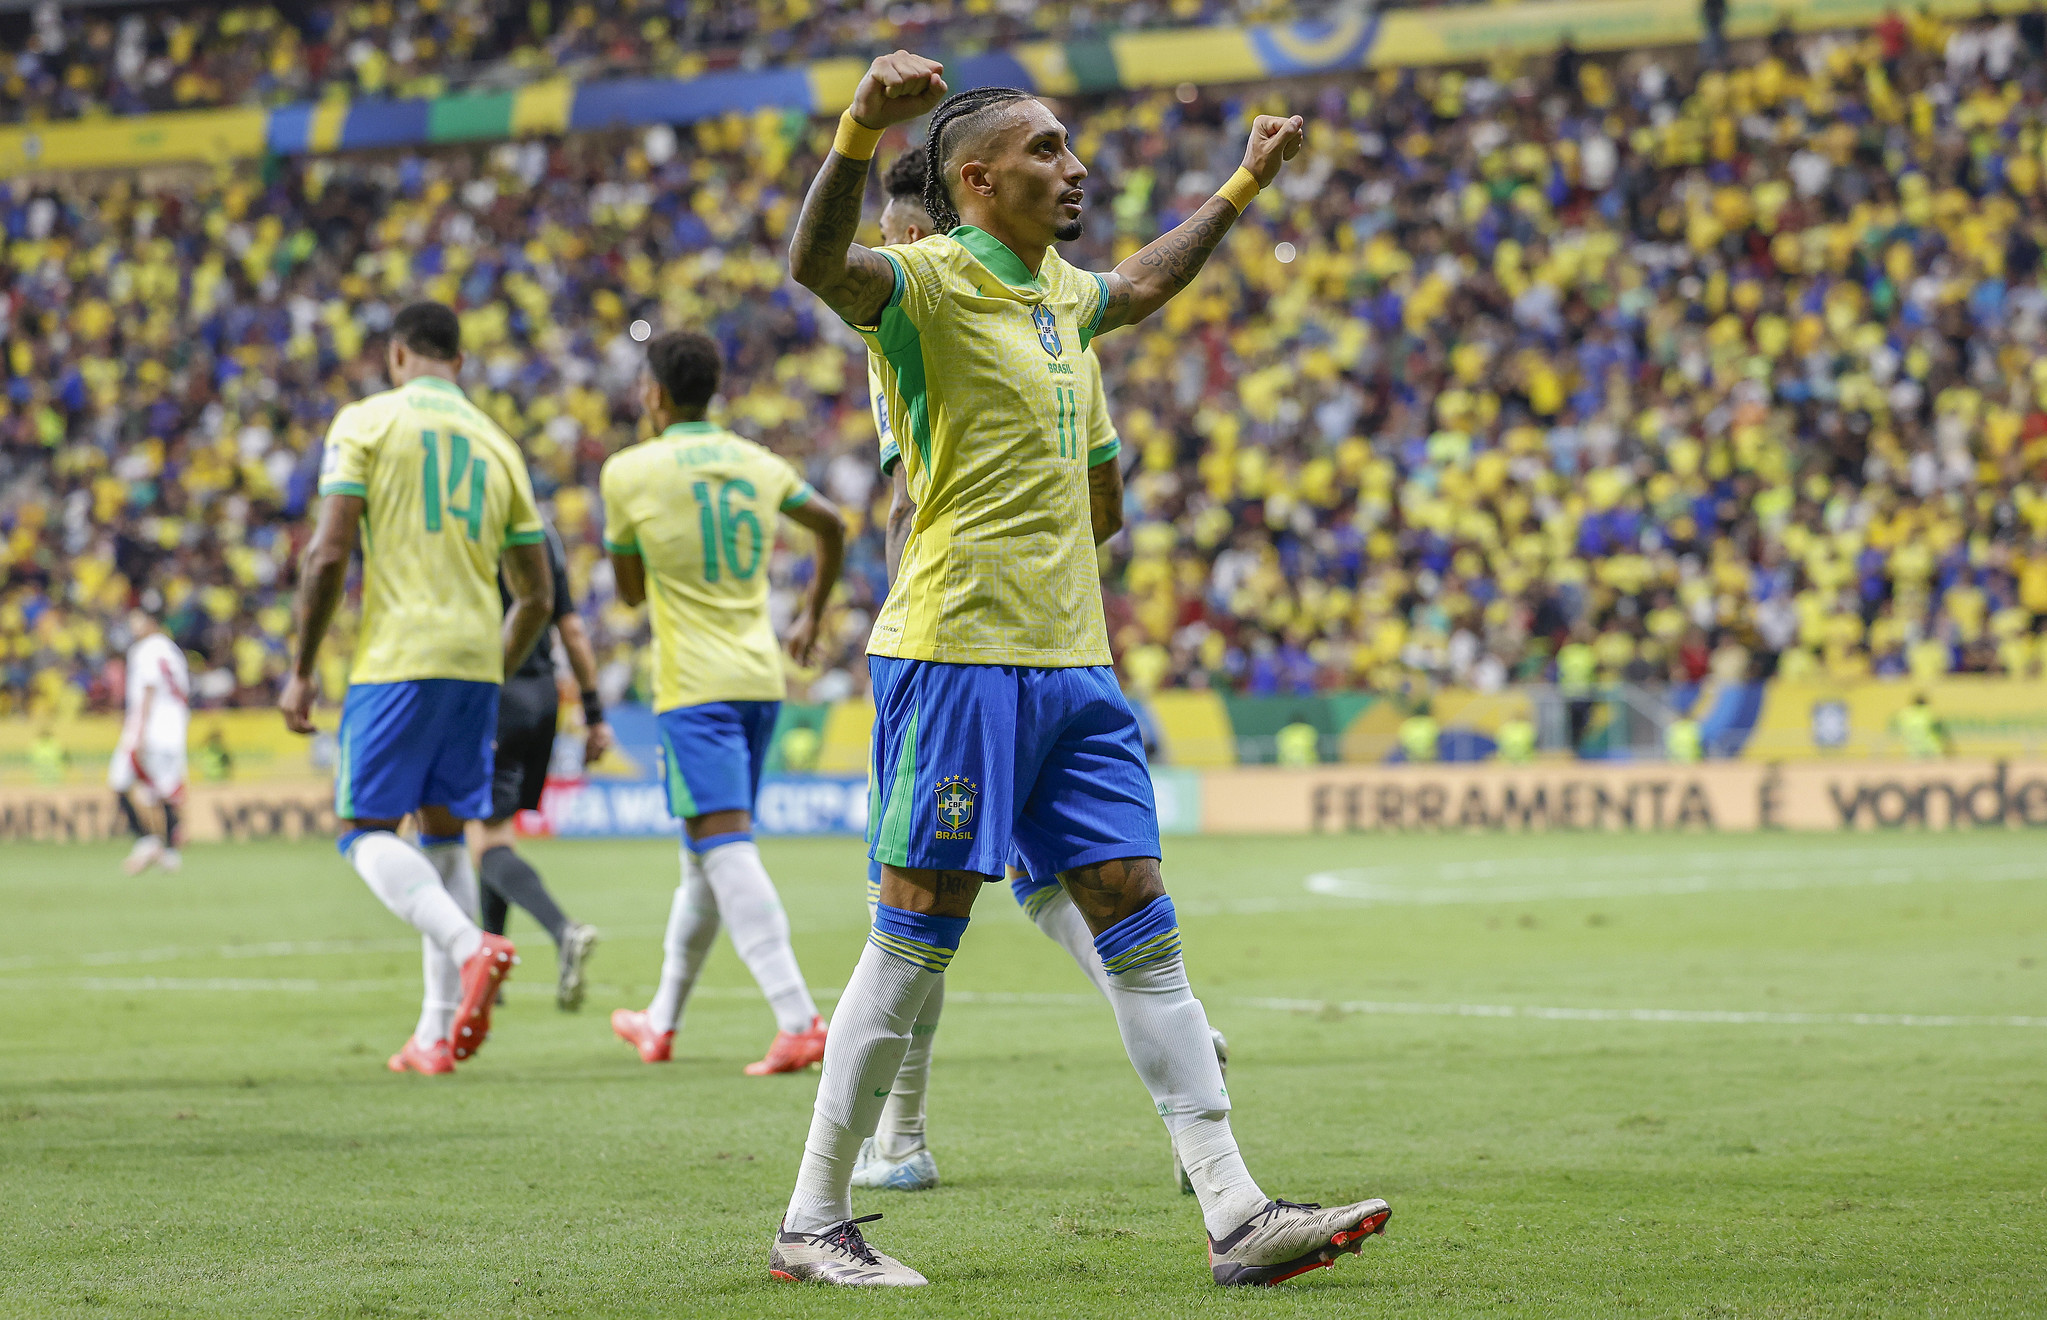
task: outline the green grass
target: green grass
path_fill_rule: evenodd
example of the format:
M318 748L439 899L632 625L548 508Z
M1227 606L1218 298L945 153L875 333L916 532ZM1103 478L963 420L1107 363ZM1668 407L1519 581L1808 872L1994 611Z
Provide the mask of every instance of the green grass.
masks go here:
M1169 1187L1166 1142L1101 1006L1066 960L991 889L956 961L932 1090L932 1135L945 1186L920 1196L863 1192L856 1210L887 1212L872 1237L935 1280L912 1294L844 1295L770 1281L764 1255L798 1159L815 1077L744 1078L773 1025L722 941L669 1067L647 1067L608 1036L605 1014L651 987L676 862L668 843L553 843L529 850L572 912L607 929L588 1010L564 1016L547 999L545 940L521 926L529 957L485 1053L450 1080L385 1074L417 1010L417 946L324 844L194 848L182 876L122 879L116 850L8 845L0 860L0 1307L8 1316L856 1316L2047 1315L2047 1028L2035 1025L1856 1025L1828 1018L1666 1022L1440 1014L1443 1005L2047 1017L2047 866L2034 835L1835 838L1382 838L1177 841L1167 861L1198 990L1232 1043L1236 1132L1267 1192L1310 1201L1385 1195L1396 1218L1362 1255L1269 1292L1223 1294L1207 1282L1198 1212ZM861 860L849 840L767 843L812 983L840 986L861 948ZM1368 899L1310 893L1307 875L1363 867L1323 886ZM271 941L331 941L316 952L264 951Z

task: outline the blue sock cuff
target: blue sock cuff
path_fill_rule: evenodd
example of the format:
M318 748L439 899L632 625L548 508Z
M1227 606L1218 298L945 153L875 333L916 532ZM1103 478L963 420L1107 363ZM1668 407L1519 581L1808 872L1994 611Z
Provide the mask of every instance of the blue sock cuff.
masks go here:
M1009 881L1015 900L1033 920L1060 888L1057 876L1041 880L1020 873Z
M751 831L734 831L721 834L707 836L701 839L691 839L685 832L685 845L691 852L701 855L722 846L744 842L751 842L754 837Z
M1110 975L1118 975L1178 956L1181 948L1176 916L1170 897L1162 894L1142 909L1095 936L1094 942L1105 969Z
M448 835L433 835L422 832L418 837L418 843L421 848L437 847L461 843L465 841L465 835L460 833Z
M387 829L358 829L349 830L341 834L336 841L337 849L344 858L348 857L350 851L357 841L366 836L375 833L393 833Z
M945 971L969 923L969 919L918 914L884 904L878 904L869 941L883 951L925 970L941 973Z

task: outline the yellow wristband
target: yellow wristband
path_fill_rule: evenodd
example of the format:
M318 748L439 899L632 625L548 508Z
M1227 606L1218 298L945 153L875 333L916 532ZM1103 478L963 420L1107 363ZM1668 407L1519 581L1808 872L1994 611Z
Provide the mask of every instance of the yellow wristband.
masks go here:
M1250 202L1262 189L1256 178L1248 169L1240 167L1215 195L1227 200L1241 214L1247 209Z
M841 115L833 146L834 151L849 159L861 161L872 160L884 130L870 128L858 122L849 109Z

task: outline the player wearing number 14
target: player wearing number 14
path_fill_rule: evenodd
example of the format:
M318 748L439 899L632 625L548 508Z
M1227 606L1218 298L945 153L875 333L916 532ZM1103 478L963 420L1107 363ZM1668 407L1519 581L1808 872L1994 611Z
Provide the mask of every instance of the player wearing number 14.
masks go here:
M520 664L550 619L551 576L530 480L517 446L467 400L456 380L462 360L459 323L451 308L416 302L394 317L386 361L394 387L340 410L326 437L320 486L323 504L301 571L293 673L279 701L288 728L307 734L319 646L343 594L349 563L360 539L364 565L362 618L341 721L335 791L341 851L379 898L423 935L425 996L415 1035L388 1063L393 1072L447 1073L484 1043L497 987L514 962L512 944L477 928L478 886L463 834L467 821L488 817L500 683ZM418 847L395 834L404 817L418 814ZM509 609L501 603L498 582L501 564L513 596Z

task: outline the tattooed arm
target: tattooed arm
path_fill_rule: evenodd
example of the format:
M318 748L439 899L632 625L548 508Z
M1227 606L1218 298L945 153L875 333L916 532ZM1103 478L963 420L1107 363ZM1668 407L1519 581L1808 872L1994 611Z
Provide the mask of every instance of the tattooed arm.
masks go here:
M1179 226L1129 258L1105 275L1106 301L1097 333L1136 323L1151 315L1190 283L1239 216L1238 206L1219 192ZM1262 188L1270 185L1284 161L1297 153L1305 135L1301 117L1258 116L1254 123L1242 166Z
M852 241L859 223L870 159L849 157L836 147L825 158L796 221L789 254L790 273L843 317L857 325L873 325L894 290L894 270L886 258ZM872 154L872 132L917 117L942 102L947 90L939 63L901 51L876 59L858 85L849 114L858 126L871 132L865 150Z

